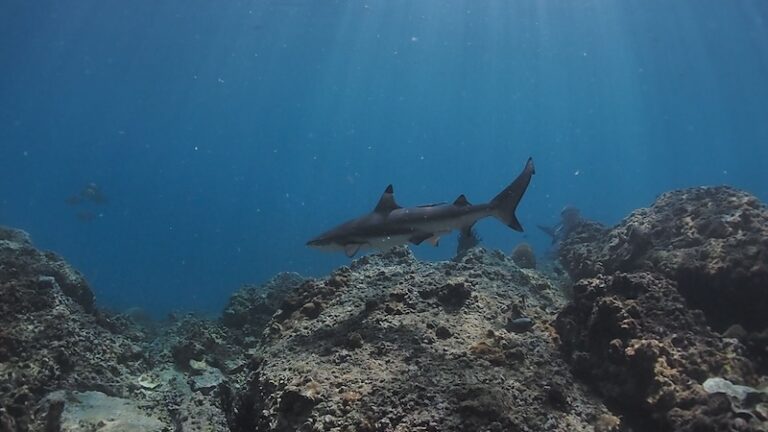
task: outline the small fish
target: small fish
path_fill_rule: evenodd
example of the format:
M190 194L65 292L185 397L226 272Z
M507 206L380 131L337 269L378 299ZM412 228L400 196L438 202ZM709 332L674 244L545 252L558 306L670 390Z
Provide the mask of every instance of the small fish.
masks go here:
M65 200L66 203L73 206L82 204L86 202L91 202L97 204L104 204L109 200L96 183L91 182L86 185L78 194L69 196Z
M523 170L515 180L488 203L472 205L462 193L452 204L432 204L424 206L404 208L396 204L392 184L386 188L373 212L346 222L330 230L307 242L307 246L327 250L342 250L349 257L353 257L362 249L386 250L395 246L408 243L419 245L426 240L437 247L441 235L448 233L455 229L461 230L466 236L471 235L472 227L477 220L490 216L495 217L514 230L523 232L523 228L515 215L515 211L535 172L533 161L529 158Z
M107 202L107 197L103 193L96 183L91 182L80 192L80 196L85 200L91 201L97 204L103 204Z

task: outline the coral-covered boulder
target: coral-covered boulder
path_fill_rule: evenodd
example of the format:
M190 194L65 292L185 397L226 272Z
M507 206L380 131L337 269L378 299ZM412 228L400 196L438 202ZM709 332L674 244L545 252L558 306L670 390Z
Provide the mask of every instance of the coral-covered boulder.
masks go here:
M605 418L611 418L607 409L573 378L554 341L550 322L566 300L555 284L536 272L521 269L504 254L473 248L456 261L433 263L417 261L407 248L396 248L385 254L365 256L333 272L328 278L304 281L284 296L280 312L273 315L257 349L259 359L248 363L249 381L239 390L231 423L233 431L276 431L315 430L346 431L535 431L546 430L591 431ZM301 310L309 303L320 312L309 315ZM517 321L518 327L510 329L510 321Z
M755 197L745 192L728 187L702 187L669 192L661 195L651 207L637 210L611 230L589 222L581 223L563 243L560 249L560 259L574 279L616 272L648 271L657 272L676 282L679 290L692 307L699 308L705 312L710 325L721 331L737 322L750 331L759 331L768 327L768 208Z
M511 256L513 260L519 267L529 269L536 269L536 257L532 247L527 243L519 243L513 250Z

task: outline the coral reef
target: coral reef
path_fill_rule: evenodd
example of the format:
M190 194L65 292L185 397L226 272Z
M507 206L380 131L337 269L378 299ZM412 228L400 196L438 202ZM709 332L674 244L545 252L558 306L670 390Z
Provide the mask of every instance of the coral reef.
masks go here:
M36 250L24 232L0 228L0 432L109 430L398 432L403 431L768 431L768 332L766 276L768 212L753 196L728 188L700 188L666 193L650 208L636 211L613 229L579 218L563 235L558 248L561 263L541 262L537 271L531 247L519 246L511 257L474 246L449 262L419 262L406 247L360 258L322 278L304 278L294 273L281 273L261 286L249 285L234 293L218 321L178 314L165 323L152 323L137 309L114 315L94 307L94 296L82 276L53 254Z
M113 395L126 393L127 389L121 378L131 373L135 364L143 355L142 348L131 340L112 333L97 323L108 318L88 313L93 311L93 296L83 278L54 254L41 252L32 247L26 234L19 231L0 228L0 330L0 425L0 429L26 430L38 420L33 409L36 403L52 389L69 388L96 390Z
M305 279L295 274L282 274L261 286L247 286L233 296L218 322L187 315L150 329L144 327L141 312L113 315L82 305L65 293L53 276L47 276L49 254L36 251L21 232L3 230L2 267L0 389L0 431L159 430L210 431L294 430L371 431L420 430L588 430L612 417L604 405L573 379L558 350L550 322L566 302L559 289L541 274L521 269L503 254L474 248L454 262L419 263L406 248L397 248L384 255L364 257L322 279ZM78 274L57 259L60 274Z
M751 362L743 356L745 348L734 339L725 339L710 330L700 312L688 309L673 282L653 273L616 273L610 276L582 279L574 285L575 300L558 315L555 326L561 338L563 350L572 365L575 374L593 384L609 403L627 413L635 413L634 422L644 425L642 430L694 431L706 425L711 430L728 430L741 420L732 410L725 410L714 415L708 410L713 398L704 392L701 383L711 377L724 377L735 382L748 383L757 382Z
M200 371L186 372L173 367L172 349L183 344L179 337L194 336L194 343L208 349L215 344L211 340L222 334L215 322L202 324L196 320L184 320L167 328L160 338L155 338L125 316L110 316L94 308L90 289L79 274L53 254L41 252L32 247L27 234L0 227L0 432L110 430L228 430L224 408L230 392L226 387L214 395L202 395L203 386L193 376ZM235 354L227 352L227 363L236 358ZM238 383L234 373L230 379Z

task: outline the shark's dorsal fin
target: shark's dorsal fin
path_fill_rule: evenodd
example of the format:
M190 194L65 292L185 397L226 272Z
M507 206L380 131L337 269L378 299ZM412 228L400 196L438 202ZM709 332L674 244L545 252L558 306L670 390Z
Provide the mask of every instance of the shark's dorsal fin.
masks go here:
M401 208L395 201L393 187L390 183L387 187L381 197L374 210L377 213L387 214L393 210Z
M454 201L453 205L455 206L462 207L471 205L463 193Z

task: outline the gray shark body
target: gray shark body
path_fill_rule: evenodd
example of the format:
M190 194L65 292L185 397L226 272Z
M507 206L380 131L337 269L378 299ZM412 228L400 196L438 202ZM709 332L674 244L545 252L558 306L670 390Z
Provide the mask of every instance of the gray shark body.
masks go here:
M342 250L350 258L363 249L385 250L398 245L409 243L418 245L427 240L437 246L440 236L457 229L468 233L476 221L489 216L494 216L516 231L524 231L515 214L515 209L527 188L532 176L535 172L533 161L529 158L522 172L512 183L488 203L475 205L469 203L465 196L461 194L452 204L435 204L405 208L396 204L392 184L386 188L373 212L346 222L330 230L307 242L308 246L329 250Z

